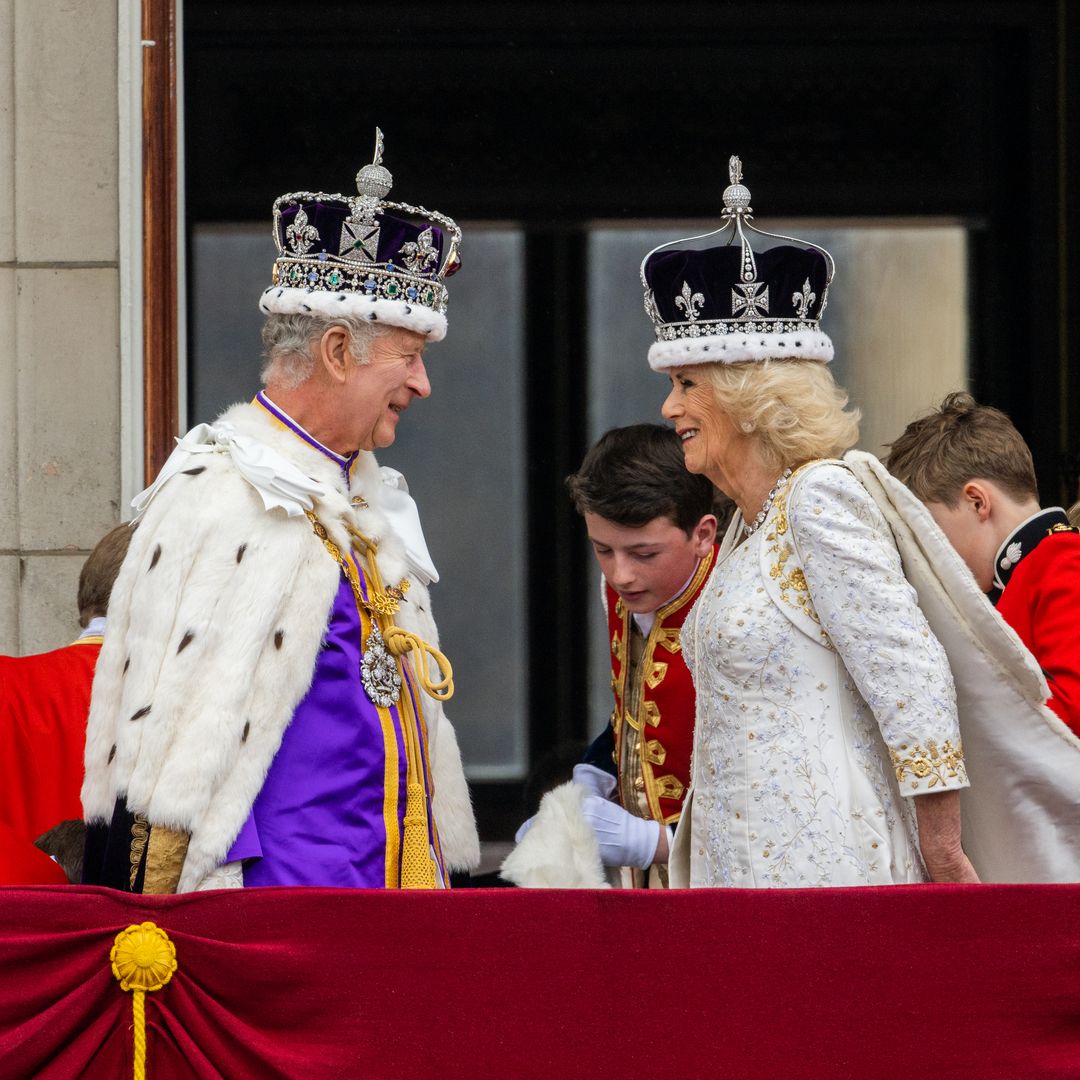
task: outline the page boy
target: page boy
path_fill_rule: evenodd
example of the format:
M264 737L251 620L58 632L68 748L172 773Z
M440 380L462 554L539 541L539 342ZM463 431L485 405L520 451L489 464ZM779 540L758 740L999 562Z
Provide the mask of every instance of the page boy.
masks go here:
M592 792L583 805L585 818L597 836L604 865L631 868L623 877L625 885L663 887L667 885L666 865L670 833L679 818L689 781L694 717L694 687L681 650L680 629L715 563L717 522L713 504L718 494L709 481L686 471L678 438L672 429L650 423L609 430L586 455L578 471L566 480L572 500L582 516L602 575L615 707L610 722L574 771L574 780Z
M998 409L977 404L968 393L959 392L948 395L938 410L910 424L893 444L885 466L919 497L973 573L981 590L996 595L997 610L1016 632L1043 669L1052 693L1047 703L1075 733L1080 734L1080 639L1075 631L1080 610L1080 534L1060 507L1040 508L1031 452L1009 418Z

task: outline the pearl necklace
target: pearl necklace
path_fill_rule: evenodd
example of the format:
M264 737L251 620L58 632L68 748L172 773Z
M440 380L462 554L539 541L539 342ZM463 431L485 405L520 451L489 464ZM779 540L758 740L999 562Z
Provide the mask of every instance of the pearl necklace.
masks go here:
M787 467L769 492L759 512L751 523L743 521L742 526L743 537L746 538L753 534L765 521L777 497L786 485L788 480L792 474L792 469Z

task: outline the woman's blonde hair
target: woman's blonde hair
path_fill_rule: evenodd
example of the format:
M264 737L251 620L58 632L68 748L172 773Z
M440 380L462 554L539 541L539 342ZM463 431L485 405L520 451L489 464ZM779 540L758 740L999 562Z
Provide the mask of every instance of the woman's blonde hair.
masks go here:
M728 416L737 429L758 438L767 464L779 469L823 457L838 457L858 442L860 412L855 407L847 411L848 394L834 382L828 366L820 361L785 359L748 362L710 364L708 374L717 404Z

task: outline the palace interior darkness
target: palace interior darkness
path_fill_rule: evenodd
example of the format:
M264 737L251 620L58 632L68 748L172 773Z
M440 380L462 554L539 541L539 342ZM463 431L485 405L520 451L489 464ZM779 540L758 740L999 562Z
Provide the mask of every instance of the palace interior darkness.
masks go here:
M1062 1L833 3L442 3L390 5L184 0L185 176L189 247L198 227L225 222L269 226L269 206L281 192L314 184L345 191L360 164L369 160L374 126L387 132L387 163L396 177L392 198L422 202L462 220L512 224L523 232L523 415L526 590L515 616L526 629L527 761L533 762L558 743L590 737L604 720L586 710L582 609L593 581L579 526L561 485L590 442L587 426L585 234L589 221L714 220L733 151L747 163L750 190L768 187L767 218L953 218L967 226L970 386L979 399L1006 408L1033 447L1045 504L1075 499L1080 427L1076 389L1077 306L1071 302L1080 207L1066 150L1077 134L1076 17ZM520 818L521 778L510 777L476 784L484 839L505 837ZM476 596L477 617L498 598ZM918 310L896 310L896 320L919 320ZM484 303L507 302L495 286ZM474 508L479 536L484 517L482 502Z

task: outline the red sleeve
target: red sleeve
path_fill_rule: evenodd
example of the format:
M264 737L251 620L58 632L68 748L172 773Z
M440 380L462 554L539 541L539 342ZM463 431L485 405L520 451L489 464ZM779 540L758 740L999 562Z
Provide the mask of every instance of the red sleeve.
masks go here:
M1046 676L1051 692L1048 704L1074 732L1080 735L1080 534L1064 533L1045 538L1018 566L1002 595L997 609L1014 628L1035 657Z
M80 799L86 724L93 676L100 645L83 643L48 653L16 658L0 657L0 822L30 841L59 822L83 816Z
M0 822L0 885L67 884L67 878L60 866L13 829Z

